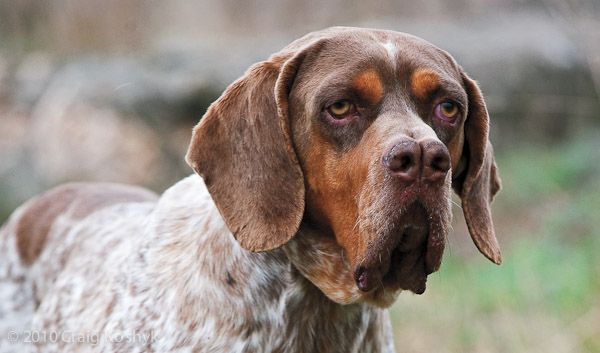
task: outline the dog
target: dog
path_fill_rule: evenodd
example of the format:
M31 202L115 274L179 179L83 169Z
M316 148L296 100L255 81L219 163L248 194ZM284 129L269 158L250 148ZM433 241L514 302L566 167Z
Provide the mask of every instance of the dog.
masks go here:
M388 309L402 290L423 294L428 275L439 269L451 221L451 190L458 194L471 238L481 253L497 265L502 261L489 206L501 185L488 136L489 117L480 89L448 53L417 37L392 31L335 27L305 35L265 61L255 64L214 102L194 129L186 159L196 174L182 180L159 196L142 188L112 184L66 184L32 199L15 211L0 233L0 293L0 351L83 352L394 352Z

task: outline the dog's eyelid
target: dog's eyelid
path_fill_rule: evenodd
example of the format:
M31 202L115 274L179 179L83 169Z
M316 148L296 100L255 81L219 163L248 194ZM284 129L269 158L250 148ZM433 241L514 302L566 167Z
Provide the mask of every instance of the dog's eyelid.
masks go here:
M375 107L380 105L380 102L374 104L364 97L359 92L348 86L342 86L337 85L324 87L316 95L320 97L316 106L319 107L319 111L325 111L332 105L338 102L345 101L349 101L350 103L355 105L358 110L363 110L375 108Z
M467 99L466 95L463 90L458 87L455 87L455 85L449 85L445 87L441 86L436 95L440 101L437 102L439 103L445 100L449 100L459 105L459 108L463 109L467 106L465 103Z
M321 106L321 111L325 111L329 109L333 106L340 103L345 102L347 102L354 105L354 101L350 99L346 98L335 98L333 99L328 99L323 101L320 106Z
M457 99L453 98L445 98L447 99L443 99L439 100L438 104L449 103L456 105L459 110L459 113L464 113L465 109L465 105Z
M445 102L450 102L456 104L461 114L466 114L467 106L465 102L466 98L464 98L454 92L450 91L443 90L439 90L437 94L431 96L430 102L432 108L436 106Z

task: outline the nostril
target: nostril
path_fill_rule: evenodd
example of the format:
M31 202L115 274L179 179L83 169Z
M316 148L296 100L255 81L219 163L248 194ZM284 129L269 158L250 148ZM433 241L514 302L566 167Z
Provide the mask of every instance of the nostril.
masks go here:
M398 172L406 172L412 167L413 163L413 159L409 154L405 153L403 153L403 154L392 157L392 158L389 164L389 168L393 171Z
M444 154L439 154L433 158L431 165L432 169L443 172L447 172L450 168L450 161L448 157Z
M420 164L420 146L415 141L409 140L405 140L392 147L383 159L383 163L388 169L392 175L408 182L414 181L419 174Z
M449 154L445 145L438 141L430 140L422 143L423 149L423 161L424 163L423 178L430 181L434 181L443 180L446 176L451 167L451 163Z

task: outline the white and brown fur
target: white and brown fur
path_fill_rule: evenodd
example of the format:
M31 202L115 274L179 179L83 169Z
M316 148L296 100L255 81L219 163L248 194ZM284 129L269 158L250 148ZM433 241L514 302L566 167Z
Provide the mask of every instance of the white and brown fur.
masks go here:
M159 196L140 188L109 184L67 184L40 195L17 209L0 232L0 352L394 352L392 334L387 309L402 289L423 292L426 275L438 269L449 224L451 186L461 196L471 236L482 253L498 264L501 260L489 212L489 202L500 186L487 134L488 118L479 90L446 53L417 38L393 32L333 27L304 37L264 62L253 67L215 102L195 130L187 159L198 173L180 181ZM455 79L470 107L456 128L440 138L426 122L415 120L418 104L389 106L413 112L404 125L384 114L359 133L350 131L339 146L340 134L329 139L314 120L313 97L338 49L344 45L353 50L380 46L380 53L356 52L358 56L379 55L399 75L395 82L411 80L403 99L420 99L449 80ZM435 185L395 199L388 195L398 188L378 165L392 135L403 136L407 134L448 146L453 170ZM407 260L391 263L389 247L398 246L398 229L386 224L390 218L399 222L411 218L406 213L411 202L418 202L427 214L429 237L426 249L406 253ZM381 104L400 89L367 67L365 76L331 67L331 73L361 78L352 85L374 104ZM414 58L428 57L417 66L435 63L425 79L403 75L396 56L409 54ZM46 340L24 343L23 332L48 333ZM347 181L336 180L335 167L350 175ZM73 337L98 337L93 342L68 342ZM360 267L368 281L358 286L357 272ZM7 341L9 332L21 333L18 342ZM336 63L349 66L353 58L346 58ZM337 158L338 163L318 165ZM320 78L310 70L322 70ZM332 194L327 190L349 190Z

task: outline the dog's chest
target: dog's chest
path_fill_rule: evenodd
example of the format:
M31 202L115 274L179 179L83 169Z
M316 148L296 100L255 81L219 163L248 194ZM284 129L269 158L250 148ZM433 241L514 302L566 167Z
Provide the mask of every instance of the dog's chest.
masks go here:
M283 263L274 264L271 258L267 263L251 262L247 272L223 272L222 276L203 275L197 272L184 282L172 282L170 287L159 285L160 289L139 283L128 285L130 297L122 298L105 326L108 335L122 334L126 337L133 337L133 342L107 342L107 351L126 352L142 351L211 352L378 352L382 349L378 334L381 311L359 305L341 306L330 301L313 286ZM267 272L261 268L266 265L270 266ZM156 283L144 279L143 283Z

